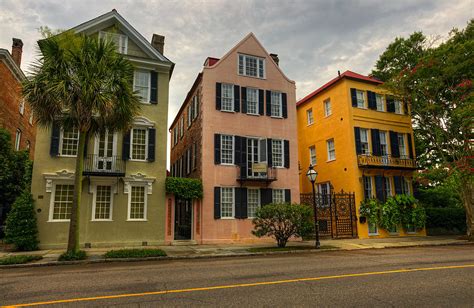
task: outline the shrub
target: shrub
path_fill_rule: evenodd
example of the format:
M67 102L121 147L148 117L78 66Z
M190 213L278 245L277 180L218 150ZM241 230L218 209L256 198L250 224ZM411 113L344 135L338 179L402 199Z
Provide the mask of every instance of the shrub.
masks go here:
M197 199L202 198L203 194L203 189L202 182L198 179L187 178L167 177L165 182L166 192L169 193L174 194L176 197L188 200Z
M252 234L258 237L268 236L276 239L278 247L285 247L290 237L303 237L310 234L313 230L312 212L311 208L305 205L293 204L267 204L256 211L256 216L253 220L254 228Z
M22 264L33 261L41 260L43 257L39 255L15 255L13 256L9 256L4 258L0 258L0 265Z
M60 255L58 259L60 261L70 261L83 260L87 258L87 255L85 251L80 250L78 251L68 251Z
M465 208L426 208L426 226L428 234L432 235L451 234L465 234L466 230L466 223Z
M401 209L398 203L396 198L389 197L386 202L380 205L380 219L378 225L382 228L386 230L390 230L396 227L401 224Z
M136 258L157 257L166 256L166 254L163 250L157 249L121 249L119 250L112 250L107 252L104 256L106 258Z
M16 199L8 216L6 221L5 234L5 242L11 244L15 245L16 249L26 251L36 250L38 247L37 233L38 235L36 216L34 209L34 202L31 193L25 189L20 196Z
M376 224L378 224L380 219L379 217L380 215L379 210L380 212L380 202L376 199L367 199L363 201L362 201L360 205L359 211L361 217L366 217L368 221L368 222Z

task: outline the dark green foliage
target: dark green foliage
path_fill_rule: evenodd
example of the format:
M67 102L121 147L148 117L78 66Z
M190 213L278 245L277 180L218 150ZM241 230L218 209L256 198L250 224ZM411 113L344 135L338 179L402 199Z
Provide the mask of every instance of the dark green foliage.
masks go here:
M68 251L64 253L59 256L58 261L70 261L83 260L87 258L87 256L86 252L82 250L77 250L79 251Z
M202 198L203 194L203 188L202 183L199 179L185 178L171 177L167 177L165 182L166 188L166 192L174 195L179 198L189 200Z
M465 212L464 208L426 208L426 213L427 219L426 226L428 235L455 234L464 234L466 230L466 225Z
M107 252L104 256L106 258L138 258L155 257L159 257L166 256L166 254L163 250L157 249L122 249L118 250L112 250Z
M368 222L373 223L378 225L380 218L380 209L381 205L379 201L376 199L367 199L363 201L362 201L359 209L361 218L362 217L366 217Z
M34 201L31 194L28 189L25 189L20 196L16 199L6 220L5 233L5 243L14 244L17 250L29 251L38 249L38 242L37 237L38 233L36 215L34 207Z
M9 256L4 258L0 258L0 265L4 265L21 264L27 263L33 261L41 260L43 257L39 255L16 255L12 256Z
M268 236L276 239L278 247L285 247L290 237L299 237L301 238L310 234L314 230L313 215L311 208L305 205L293 204L267 204L256 211L256 216L253 220L254 229L251 233L258 237Z

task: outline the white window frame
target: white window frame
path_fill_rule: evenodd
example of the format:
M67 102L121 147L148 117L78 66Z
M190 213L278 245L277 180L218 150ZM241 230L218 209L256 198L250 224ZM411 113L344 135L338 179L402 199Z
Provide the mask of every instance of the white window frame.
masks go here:
M234 86L233 84L223 83L221 85L221 111L227 112L231 112L233 113L235 108L234 103L234 94L235 96L234 90ZM224 109L224 99L230 99L231 103L231 108L229 109ZM230 98L226 96L225 98L224 96L224 92L225 94L224 87L230 87Z
M254 214L261 206L261 198L260 189L255 187L250 187L248 188L247 189L247 217L250 219L255 217L255 215L251 215L250 211L249 202L250 198L249 197L249 192L252 191L257 191L257 205L255 209Z
M137 127L133 127L130 132L130 151L129 153L130 161L134 161L141 162L147 161L148 157L148 144L149 134L148 136L149 131L147 127L135 126ZM136 130L145 130L145 158L143 159L139 159L133 158L133 131Z
M365 91L361 90L356 90L357 108L366 109L366 104ZM359 96L360 94L362 97L361 99ZM362 106L361 104L362 102Z
M400 115L404 114L403 111L403 106L402 101L395 99L394 102L394 106L395 112L396 114L400 114Z
M360 135L361 147L362 155L369 155L370 153L369 133L369 129L361 128L360 129ZM363 140L363 136L365 136L366 140ZM364 145L368 146L365 149Z
M309 147L309 157L310 165L315 166L317 163L317 158L316 149L315 145L313 145Z
M326 139L327 151L327 162L336 160L336 153L335 146L335 142L334 138L332 138L327 140ZM331 152L333 152L333 157L331 157ZM330 146L332 142L332 150Z
M91 221L113 221L113 205L114 189L114 185L110 184L102 183L95 183L93 187L93 197L92 214ZM110 205L109 218L105 219L99 219L95 218L96 214L97 190L97 186L109 186L110 188Z
M285 194L285 190L283 189L272 189L272 203L276 204L277 203L282 203L280 204L286 203ZM276 198L275 196L276 192L281 192L281 198L282 202L276 202Z
M378 111L385 112L385 99L384 95L375 93L376 101L376 110Z
M391 197L395 194L393 194L392 185L392 177L386 176L384 176L384 184L385 196L386 198Z
M365 199L366 184L368 184L368 187L367 187L369 191L368 198L373 198L374 194L373 185L373 180L372 176L364 176L363 179L363 195ZM365 179L368 179L368 183L366 183Z
M311 107L310 109L306 110L307 118L307 124L308 126L314 124L314 117L313 112Z
M118 39L119 42L117 46L117 52L123 54L127 54L128 52L128 36L125 35L120 33L116 33L103 31L100 31L99 34L99 39L107 39L107 36L116 36L120 39Z
M220 152L221 158L220 156L221 165L234 165L235 163L235 136L231 135L227 135L223 134L224 135L220 135L221 140L220 145ZM223 162L223 141L224 137L231 137L232 139L232 147L231 151L232 155L232 162Z
M147 188L147 184L145 183L134 183L129 185L127 212L127 221L147 221L147 205L148 197ZM142 218L132 218L130 217L131 211L131 203L132 191L133 187L144 187L144 217Z
M272 149L271 148L272 154L272 167L277 168L284 168L285 152L284 144L284 140L278 139L272 139L272 145L271 143ZM281 147L281 164L276 164L275 161L275 151L273 150L274 146L275 143L280 143ZM259 145L259 147L259 153L261 150ZM267 148L267 154L268 152L269 148L268 150Z
M283 106L282 99L282 93L277 91L269 91L271 92L270 95L271 102L270 103L270 113L271 117L276 118L282 118L283 116L283 111L282 104ZM278 97L279 95L279 111L278 115L273 114L273 106L277 104L274 103L274 95L275 93Z
M330 117L328 116L332 115L332 106L330 98L327 99L323 102L324 110L325 117Z
M409 180L405 177L403 177L403 176L399 178L401 178L402 194L409 195L411 195L411 187L410 189L411 184Z
M26 100L22 99L20 101L19 109L19 113L22 115L24 115L25 109L25 101Z
M74 182L72 181L66 181L62 180L64 181L53 181L52 186L50 198L50 204L48 222L68 222L71 220L69 219L55 219L53 218L54 210L54 202L56 194L56 186L59 185L72 185L74 188ZM72 203L71 205L71 210L72 208Z
M20 150L21 141L22 131L19 129L16 130L15 139L15 150L18 151Z
M235 188L233 187L221 187L220 190L220 203L221 219L234 219L235 217ZM232 212L231 216L223 216L223 212L222 208L223 202L223 190L225 189L231 189L232 193Z
M389 155L390 154L389 149L387 135L388 137L387 131L379 131L380 147L380 153L382 157L385 157ZM383 153L382 149L385 149L385 153ZM384 141L384 143L381 142ZM382 137L383 135L383 139Z
M407 151L406 141L405 138L405 134L401 133L398 133L397 136L398 142L398 146L400 158L404 159L408 158ZM401 141L403 142L400 142Z
M254 115L259 115L259 94L258 89L254 88L247 87L246 89L247 101L247 114ZM249 101L250 93L250 92L254 92L255 101L250 102L253 104L255 104L255 112L249 112L249 105L250 99Z
M77 157L78 153L79 140L79 136L80 132L78 130L78 133L76 143L76 148L77 146L76 153L77 151L76 155L69 155L63 154L63 148L64 132L64 128L61 128L60 133L59 151L59 156L64 157Z
M261 79L265 79L266 77L266 67L265 58L254 56L239 53L237 57L237 71L238 75L243 76ZM248 58L254 58L256 61L256 76L248 75L246 67L246 63ZM240 69L240 61L242 58L242 72ZM260 76L260 70L264 70L262 76Z
M137 73L143 73L148 75L148 82L147 97L145 98L142 97L140 101L141 103L146 104L152 104L150 103L151 89L151 72L144 69L136 69L134 70L133 85L133 90L137 92L136 85Z

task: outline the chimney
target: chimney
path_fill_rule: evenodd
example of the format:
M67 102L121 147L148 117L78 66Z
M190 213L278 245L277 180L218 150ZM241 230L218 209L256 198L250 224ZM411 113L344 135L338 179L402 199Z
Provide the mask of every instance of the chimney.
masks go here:
M340 70L338 70L338 77L342 76L341 75Z
M165 36L160 35L156 34L153 34L152 41L151 43L154 48L163 55L164 55L164 44Z
M22 40L17 38L13 38L12 50L11 55L12 53L12 57L15 63L20 67L21 63L22 53L23 44Z
M275 54L271 53L270 55L273 60L277 65L278 67L279 65L279 58L277 54Z

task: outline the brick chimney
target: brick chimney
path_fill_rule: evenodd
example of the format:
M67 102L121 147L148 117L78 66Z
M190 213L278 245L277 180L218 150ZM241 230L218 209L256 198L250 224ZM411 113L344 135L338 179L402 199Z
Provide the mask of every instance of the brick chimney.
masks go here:
M22 40L17 38L13 38L12 50L11 55L12 53L12 57L15 63L20 67L21 63L22 53L23 44Z
M151 43L154 48L163 55L164 55L164 44L165 36L160 35L156 34L153 34L152 41Z
M277 54L275 54L271 53L270 55L273 60L277 65L278 67L279 65L279 58Z

